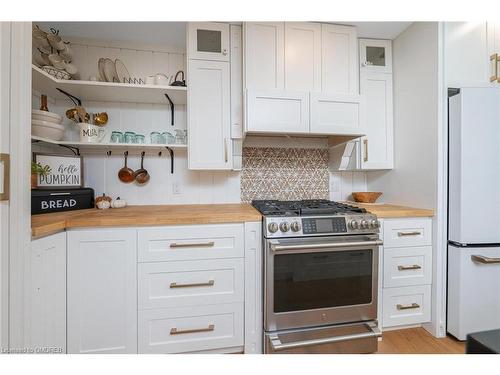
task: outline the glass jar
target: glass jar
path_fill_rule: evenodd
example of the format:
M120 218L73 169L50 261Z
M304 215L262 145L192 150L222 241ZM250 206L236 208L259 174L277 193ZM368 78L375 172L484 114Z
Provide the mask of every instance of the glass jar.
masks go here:
M136 134L135 137L135 141L134 143L140 144L144 144L145 142L145 136L141 134Z
M158 132L155 131L150 133L150 139L152 144L160 144L165 143L162 136L159 132Z
M110 142L113 143L124 143L124 136L122 132L118 131L112 131L111 137L110 138Z
M124 139L125 143L132 144L130 143L135 143L135 133L133 132L127 131L129 132L125 132Z
M164 140L164 143L168 144L172 144L175 143L175 137L169 132L164 132L163 131L162 136Z
M186 144L187 142L187 130L176 129L175 132L176 132L175 139L175 143L178 144Z

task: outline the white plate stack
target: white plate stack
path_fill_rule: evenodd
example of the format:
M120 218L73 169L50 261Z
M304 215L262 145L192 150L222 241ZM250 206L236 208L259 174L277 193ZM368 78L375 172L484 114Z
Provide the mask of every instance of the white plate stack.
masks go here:
M55 141L59 141L63 139L65 127L62 124L63 118L58 114L46 111L36 110L32 110L32 135L53 140Z

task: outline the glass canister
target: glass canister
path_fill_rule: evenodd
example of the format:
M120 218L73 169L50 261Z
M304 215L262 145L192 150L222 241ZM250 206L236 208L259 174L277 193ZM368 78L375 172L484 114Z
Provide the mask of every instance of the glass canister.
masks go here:
M124 143L124 136L122 132L118 131L112 131L111 137L110 138L110 142L113 143Z
M178 144L186 144L187 142L187 130L176 129L175 132L176 132L175 139L175 143Z
M152 144L160 144L165 143L161 133L155 131L150 133L150 139Z
M144 144L145 142L145 136L141 134L136 134L135 137L135 141L134 143L140 144Z
M167 144L171 144L175 143L175 139L174 135L173 135L169 132L163 132L162 135L163 138L165 143Z
M128 144L135 143L135 133L133 132L127 131L126 133L125 131L124 139L125 143L130 143Z

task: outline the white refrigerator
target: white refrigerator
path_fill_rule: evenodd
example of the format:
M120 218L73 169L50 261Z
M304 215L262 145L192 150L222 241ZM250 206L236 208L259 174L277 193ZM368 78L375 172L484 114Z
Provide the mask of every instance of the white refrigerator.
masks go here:
M468 333L496 329L500 329L500 88L462 88L458 94L449 97L449 168L448 191L449 195L448 216L448 282L447 331L460 340L465 340Z

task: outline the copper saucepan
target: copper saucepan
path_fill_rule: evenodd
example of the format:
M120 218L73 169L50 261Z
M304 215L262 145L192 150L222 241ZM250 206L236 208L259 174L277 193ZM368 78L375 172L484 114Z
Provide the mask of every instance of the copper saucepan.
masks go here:
M127 166L128 151L127 150L124 154L125 161L124 163L124 167L121 168L118 172L118 177L120 181L126 183L130 183L134 181L135 179L134 171Z

